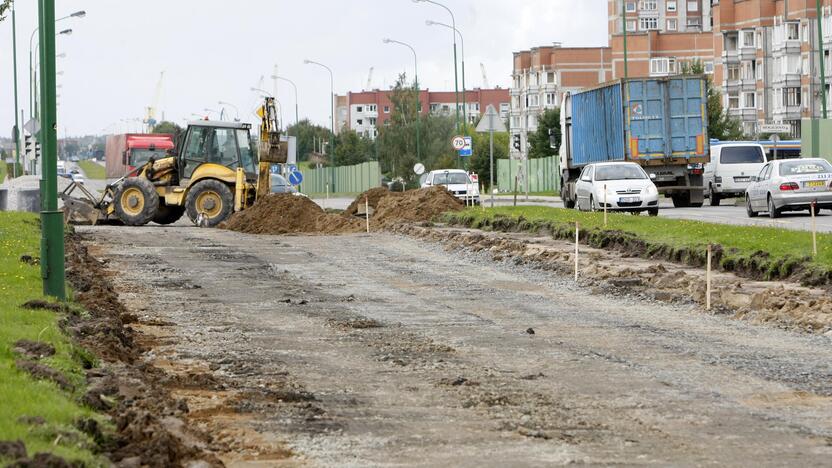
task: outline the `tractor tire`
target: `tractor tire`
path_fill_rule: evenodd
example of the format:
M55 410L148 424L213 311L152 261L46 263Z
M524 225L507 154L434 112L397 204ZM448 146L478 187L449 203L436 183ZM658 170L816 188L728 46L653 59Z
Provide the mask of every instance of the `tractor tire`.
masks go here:
M125 179L114 195L114 208L116 215L125 225L132 226L142 226L152 221L158 212L160 201L153 184L145 178L134 177Z
M189 219L195 224L197 224L201 213L203 216L203 226L208 227L215 227L230 217L234 209L234 196L232 190L225 184L216 180L204 180L194 185L190 190L186 198L185 208Z
M185 213L185 207L179 206L161 204L157 212L152 221L157 224L164 225L169 225L178 221Z

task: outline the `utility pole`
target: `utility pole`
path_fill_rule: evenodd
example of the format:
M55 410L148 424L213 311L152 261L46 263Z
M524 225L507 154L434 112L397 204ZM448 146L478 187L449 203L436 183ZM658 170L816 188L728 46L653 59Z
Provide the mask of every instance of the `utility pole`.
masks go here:
M821 81L820 85L822 104L822 113L823 119L828 119L827 110L827 96L825 86L825 65L823 39L822 16L821 0L816 0L817 16L818 42L819 55L820 75Z
M626 7L626 1L622 1L622 8L621 12L622 16L623 45L624 61L624 78L627 79L628 77L628 62L627 39L627 30Z
M65 299L64 229L62 212L58 210L57 201L57 135L56 100L55 0L39 0L40 54L40 68L41 84L40 88L42 121L40 137L43 147L43 181L45 200L42 200L41 225L41 267L44 294L61 300Z
M18 81L17 58L16 33L16 25L15 2L12 1L11 6L13 49L14 97L15 129L14 127L15 149L16 149L15 162L13 170L13 176L15 179L18 175L17 172L20 161L20 136L21 132L20 123L18 115Z

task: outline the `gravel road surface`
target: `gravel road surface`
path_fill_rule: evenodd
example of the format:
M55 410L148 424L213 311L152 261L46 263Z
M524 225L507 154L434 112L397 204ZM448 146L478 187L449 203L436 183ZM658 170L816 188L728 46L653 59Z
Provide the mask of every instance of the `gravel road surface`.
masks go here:
M151 350L145 358L156 366L194 379L180 394L188 400L194 424L209 428L224 445L223 459L232 466L271 466L278 463L329 466L536 466L559 464L805 466L828 465L832 451L832 348L829 337L804 335L706 314L693 306L678 306L592 293L564 277L471 254L451 254L435 244L387 234L271 237L185 227L101 228L79 228L87 237L91 252L104 261L126 306L137 314Z

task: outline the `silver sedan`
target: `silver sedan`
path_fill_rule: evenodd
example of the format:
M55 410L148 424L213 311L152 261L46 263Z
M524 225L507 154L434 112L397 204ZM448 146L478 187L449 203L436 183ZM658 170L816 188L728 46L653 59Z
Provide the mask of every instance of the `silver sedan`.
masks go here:
M752 182L746 190L746 209L749 217L755 217L762 212L767 212L771 218L776 218L786 211L811 210L814 202L816 213L821 209L832 209L832 164L823 159L815 158L778 160L767 163L757 177L752 178Z

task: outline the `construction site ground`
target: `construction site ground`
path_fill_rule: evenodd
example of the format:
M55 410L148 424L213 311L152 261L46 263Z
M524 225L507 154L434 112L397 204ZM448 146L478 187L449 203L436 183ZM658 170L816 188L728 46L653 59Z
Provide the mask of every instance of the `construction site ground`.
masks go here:
M813 466L826 465L832 452L832 352L827 334L801 330L779 321L740 320L735 313L707 314L698 301L653 293L649 281L635 282L631 271L618 288L605 288L603 263L628 265L631 270L658 268L655 261L619 259L588 251L587 277L576 283L566 267L569 257L546 256L562 266L546 268L518 255L517 241L569 252L569 243L513 234L496 241L481 233L443 228L404 228L395 233L272 236L179 226L131 228L98 226L77 228L92 255L98 258L127 309L138 317L139 342L148 349L141 358L169 374L173 395L187 401L189 425L211 435L207 446L230 466L537 466L555 464ZM657 271L665 275L683 268L664 264ZM755 283L757 289L786 286Z

